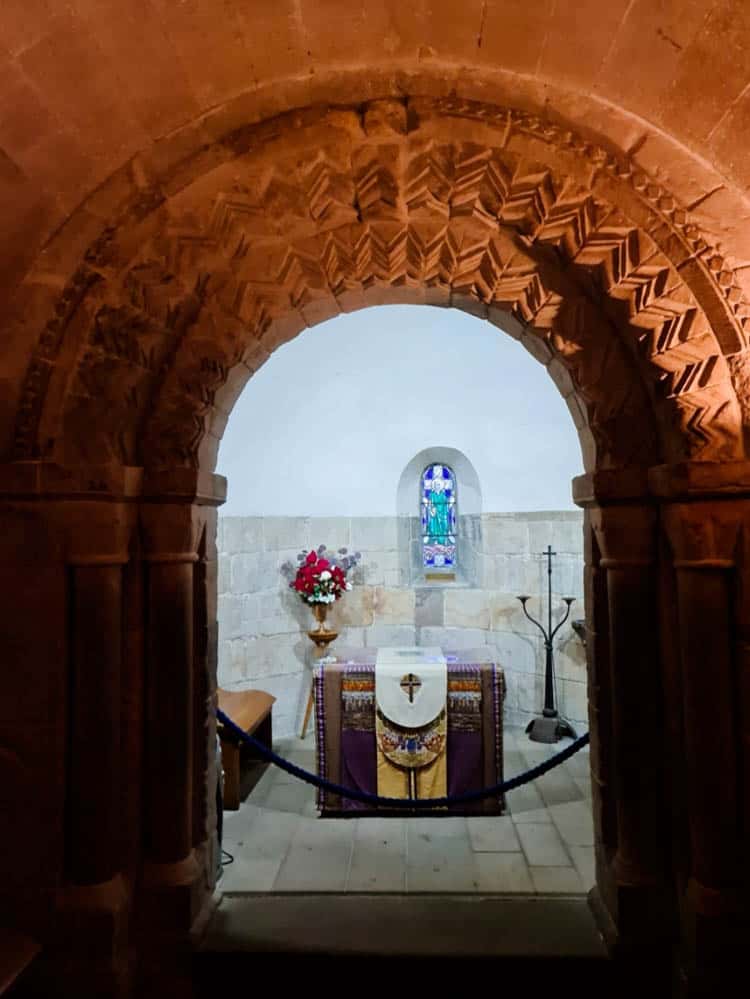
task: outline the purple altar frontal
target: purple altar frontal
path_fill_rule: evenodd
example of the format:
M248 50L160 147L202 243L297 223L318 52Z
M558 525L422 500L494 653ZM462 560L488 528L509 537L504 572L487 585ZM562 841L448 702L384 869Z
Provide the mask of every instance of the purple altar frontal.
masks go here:
M378 650L373 648L345 648L341 647L317 662L313 672L318 774L335 783L371 794L378 794L378 765L384 763L376 739L375 665ZM492 650L484 648L455 651L443 649L447 665L446 736L445 756L447 796L453 796L495 785L503 780L503 735L502 722L505 687L502 669L493 657ZM505 810L505 796L501 795L453 807L414 810L379 808L319 789L318 806L321 816L332 817L392 816L499 815Z

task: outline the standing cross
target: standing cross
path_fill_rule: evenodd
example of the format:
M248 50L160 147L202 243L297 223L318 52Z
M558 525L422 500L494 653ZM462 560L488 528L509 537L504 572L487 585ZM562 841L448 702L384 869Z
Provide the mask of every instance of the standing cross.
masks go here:
M413 703L415 690L418 690L421 686L421 682L418 677L411 673L409 673L403 677L400 683L401 689L408 693L410 703Z
M552 559L557 553L552 550L551 545L548 545L545 553L541 554L547 558L548 565L547 569L548 577L548 639L551 643L552 629L552 618L551 597L552 589L551 585L552 569Z

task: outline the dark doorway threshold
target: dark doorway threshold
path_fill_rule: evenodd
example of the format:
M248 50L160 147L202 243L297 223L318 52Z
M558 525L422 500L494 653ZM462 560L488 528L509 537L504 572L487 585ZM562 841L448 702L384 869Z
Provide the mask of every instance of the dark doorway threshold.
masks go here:
M639 987L645 968L627 968L609 957L586 898L554 896L335 894L266 894L230 893L222 895L195 953L195 979L201 997L210 995L222 980L242 980L246 972L267 972L288 986L307 973L322 974L319 984L336 982L354 993L378 988L429 987L442 989L449 983L480 990L487 985L486 974L492 975L496 987L523 988L523 995L533 995L538 988L551 989L550 995L575 997L632 995L637 986L640 998L669 995L667 983L647 976Z

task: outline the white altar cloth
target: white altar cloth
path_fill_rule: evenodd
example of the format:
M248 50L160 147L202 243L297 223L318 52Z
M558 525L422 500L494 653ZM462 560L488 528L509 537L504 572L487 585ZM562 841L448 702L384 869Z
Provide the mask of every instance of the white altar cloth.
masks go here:
M397 648L378 648L375 666L375 698L377 707L385 718L397 725L407 729L419 728L435 720L446 707L447 693L447 665L446 658L439 647L395 647ZM417 678L417 684L411 684L411 699L409 695L409 685L404 686L404 680L410 675Z

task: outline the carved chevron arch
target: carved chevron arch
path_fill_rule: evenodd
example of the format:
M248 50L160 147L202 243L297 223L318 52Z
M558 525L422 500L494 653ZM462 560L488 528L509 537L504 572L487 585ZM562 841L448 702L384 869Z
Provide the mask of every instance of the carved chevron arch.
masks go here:
M243 131L197 180L108 230L87 254L54 336L42 337L42 347L70 335L77 338L75 375L56 393L20 413L17 451L44 452L45 443L66 460L114 460L158 464L209 462L234 397L244 381L278 344L323 318L379 301L428 301L457 305L489 317L507 312L520 327L531 350L547 360L557 357L569 376L569 391L581 430L594 438L599 466L691 458L721 460L742 456L742 418L726 357L745 350L746 306L707 246L695 242L689 217L660 187L643 183L622 159L523 112L453 101L380 101L355 108L311 109ZM66 442L86 440L83 454Z

